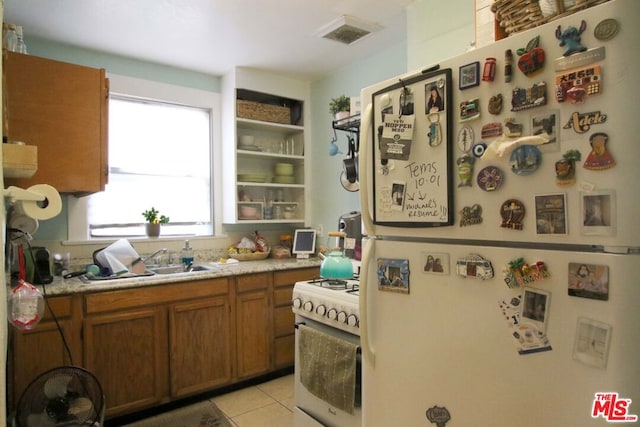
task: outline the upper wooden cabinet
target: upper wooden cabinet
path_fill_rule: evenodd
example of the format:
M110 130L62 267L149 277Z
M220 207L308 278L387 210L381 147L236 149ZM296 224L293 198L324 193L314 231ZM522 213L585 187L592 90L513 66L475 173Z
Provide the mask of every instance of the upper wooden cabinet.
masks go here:
M10 140L22 141L38 147L38 169L33 177L26 179L6 179L8 184L23 187L44 183L51 185L61 192L82 195L104 190L108 177L108 102L109 88L104 69L97 69L8 51L4 57L5 84L3 93L5 104L4 114L5 124L4 135Z

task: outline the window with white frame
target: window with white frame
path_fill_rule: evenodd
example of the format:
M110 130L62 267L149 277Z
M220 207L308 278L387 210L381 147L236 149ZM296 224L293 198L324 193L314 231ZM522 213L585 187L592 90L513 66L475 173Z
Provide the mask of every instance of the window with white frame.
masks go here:
M137 94L113 93L113 83L109 105L109 180L104 191L84 198L81 210L85 211L86 220L84 233L88 239L98 239L145 236L145 219L142 212L153 207L169 218L170 222L162 227L162 236L213 235L212 134L212 109L195 102L191 105L188 100L182 99L178 103L170 95L166 101L160 92L154 98L142 97ZM71 233L72 224L70 216L70 237L82 235L81 229Z

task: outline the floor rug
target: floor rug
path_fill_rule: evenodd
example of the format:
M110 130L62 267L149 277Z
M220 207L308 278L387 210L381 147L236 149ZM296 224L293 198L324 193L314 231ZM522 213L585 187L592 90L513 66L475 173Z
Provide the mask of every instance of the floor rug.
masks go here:
M215 404L209 401L201 402L158 415L126 425L126 427L233 427L232 423L228 420L225 417Z

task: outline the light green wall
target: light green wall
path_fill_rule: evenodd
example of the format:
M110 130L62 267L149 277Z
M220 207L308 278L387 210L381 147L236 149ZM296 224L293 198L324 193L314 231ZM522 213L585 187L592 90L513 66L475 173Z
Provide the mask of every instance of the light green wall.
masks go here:
M405 71L406 67L406 45L402 43L359 62L350 64L324 79L312 83L311 109L312 119L311 165L313 178L309 186L312 196L310 227L323 224L326 230L336 230L339 215L354 210L359 210L358 193L350 193L343 189L339 181L343 156L330 157L327 150L330 139L333 134L328 107L329 99L341 93L358 96L361 88ZM105 68L108 72L220 93L220 77L104 53L61 44L45 40L32 38L26 40L30 54L92 67ZM63 197L63 212L55 218L41 222L40 227L35 236L37 240L66 240L68 235L66 197ZM227 231L242 231L245 226L224 226ZM340 144L346 154L345 137L340 134ZM273 227L260 227L268 230Z
M315 227L322 224L325 231L337 231L339 215L360 209L359 192L347 192L340 183L340 176L344 159L347 153L347 133L338 130L338 145L344 154L331 157L328 153L329 144L334 134L332 123L333 117L329 114L329 100L342 94L359 97L361 89L399 74L406 72L407 54L406 44L403 42L366 59L347 65L324 79L314 82L311 87L312 111L312 147L311 158L312 180L310 188L312 196L311 226Z

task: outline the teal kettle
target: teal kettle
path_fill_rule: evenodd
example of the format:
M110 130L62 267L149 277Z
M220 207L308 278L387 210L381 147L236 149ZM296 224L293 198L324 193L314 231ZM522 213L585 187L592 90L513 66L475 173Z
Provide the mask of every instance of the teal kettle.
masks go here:
M320 267L320 276L325 279L343 280L352 279L354 274L353 269L353 265L351 259L346 257L340 250L334 249L326 256L320 253L320 257L324 259ZM338 237L345 234L340 232L330 232L328 236L334 236Z

